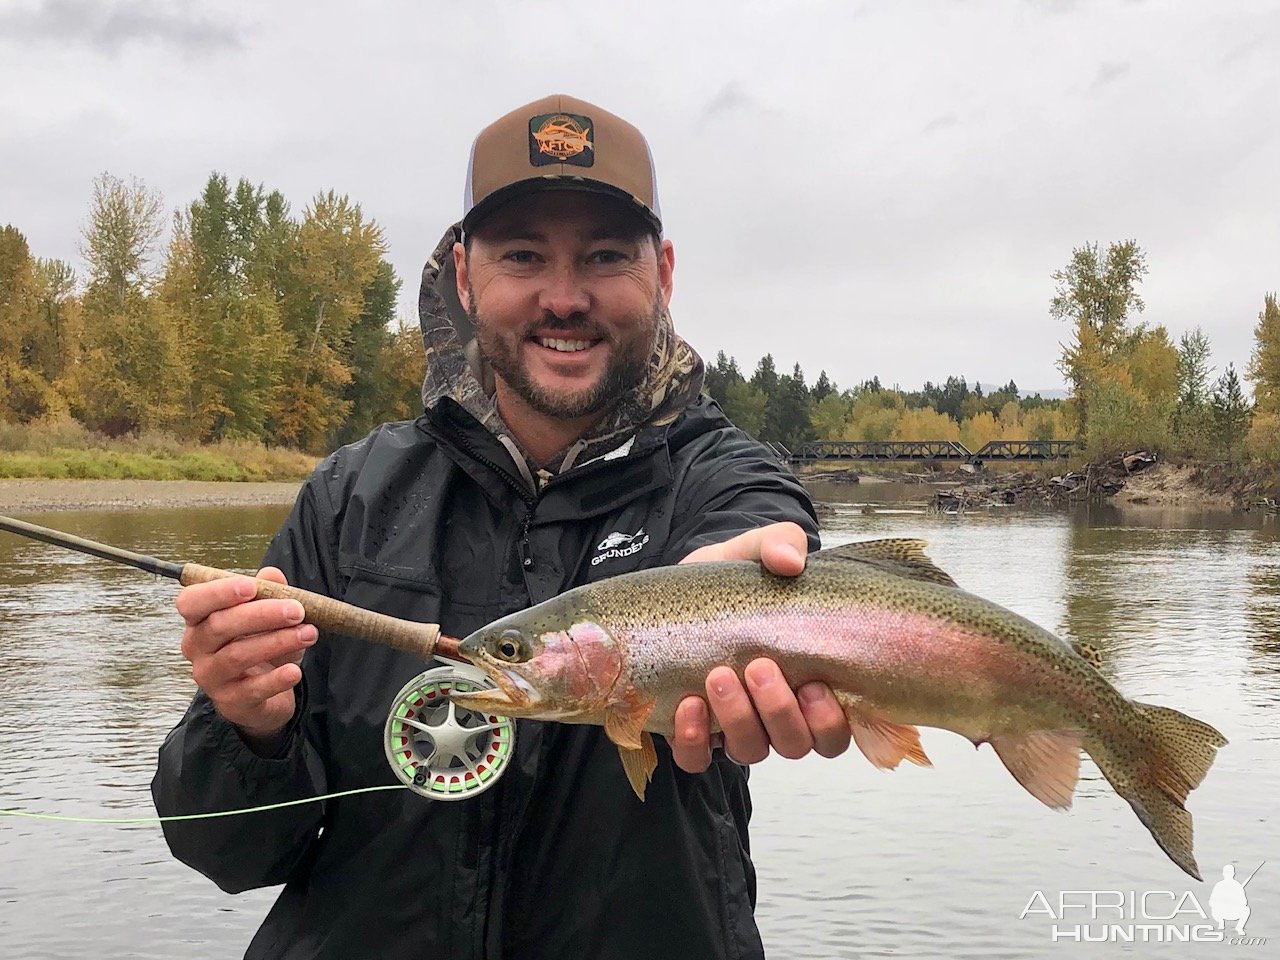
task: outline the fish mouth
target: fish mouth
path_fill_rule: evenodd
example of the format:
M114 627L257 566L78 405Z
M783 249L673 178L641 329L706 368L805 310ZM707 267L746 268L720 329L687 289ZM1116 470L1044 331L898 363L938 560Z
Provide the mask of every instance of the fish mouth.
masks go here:
M484 671L497 685L497 689L492 689L464 692L454 691L450 693L450 699L459 706L468 709L511 716L525 716L538 709L540 698L538 692L522 676L488 655L481 653L473 656L473 663Z

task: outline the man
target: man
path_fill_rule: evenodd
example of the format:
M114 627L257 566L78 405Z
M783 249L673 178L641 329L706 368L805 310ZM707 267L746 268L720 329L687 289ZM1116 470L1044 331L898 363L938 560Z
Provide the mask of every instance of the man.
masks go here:
M439 624L454 637L582 583L648 566L730 557L760 559L780 574L798 574L817 530L810 502L797 481L699 394L702 362L670 326L674 247L663 238L648 146L635 128L594 105L557 95L516 110L483 130L472 147L462 230L450 229L423 271L420 310L428 360L424 415L413 423L389 424L320 464L268 551L263 575L397 616ZM248 950L248 958L760 957L747 833L749 808L744 769L710 744L707 701L724 729L726 751L740 762L760 761L772 747L787 756L840 753L849 731L830 690L815 684L794 696L775 664L761 659L746 670L746 686L727 668L708 676L707 699L686 699L643 804L632 795L614 749L598 727L521 722L515 759L496 788L461 803L436 803L406 791L356 796L229 819L165 824L173 853L231 892L283 882L285 888ZM380 739L392 696L424 666L411 657L341 636L318 636L292 601L253 601L250 581L236 579L184 589L177 606L187 625L182 644L201 692L162 748L153 793L162 815L261 805L391 781ZM611 533L644 544L636 551L604 550Z

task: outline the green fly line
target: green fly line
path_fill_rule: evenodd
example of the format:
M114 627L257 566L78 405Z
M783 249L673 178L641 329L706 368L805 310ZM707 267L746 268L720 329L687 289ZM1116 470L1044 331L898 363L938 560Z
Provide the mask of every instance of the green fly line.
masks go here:
M0 816L73 823L126 825L200 820L241 815L268 811L349 796L383 791L408 789L407 784L390 784L359 788L288 801L246 808L198 814L121 818L81 817L11 809L0 809Z

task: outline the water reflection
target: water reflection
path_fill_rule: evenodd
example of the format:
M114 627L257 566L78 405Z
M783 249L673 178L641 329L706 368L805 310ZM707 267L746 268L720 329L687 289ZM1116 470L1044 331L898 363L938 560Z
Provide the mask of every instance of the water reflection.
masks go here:
M1280 791L1280 745L1270 719L1280 696L1280 526L1257 518L1095 508L1074 513L974 510L960 517L926 515L927 486L867 484L814 491L835 504L824 533L827 543L883 536L923 536L934 559L966 587L1073 639L1087 639L1106 651L1108 676L1129 696L1175 706L1221 726L1232 742L1192 801L1201 864L1208 876L1233 859L1280 861L1272 798ZM753 771L753 846L759 872L759 921L771 957L938 956L981 958L1055 955L1043 928L1017 919L1032 889L1196 889L1165 860L1127 807L1089 766L1071 813L1052 813L1025 794L992 754L943 731L923 731L935 768L877 772L856 755L834 760L770 761ZM91 815L147 815L155 749L189 701L193 686L179 653L173 582L0 534L0 805ZM268 890L230 898L170 857L157 828L20 823L0 818L0 942L5 956L74 956L90 941L104 956L239 956L274 895ZM160 557L251 571L285 511L279 508L50 514L32 520ZM1126 954L1170 960L1196 955L1177 944L1158 944ZM1249 887L1263 901L1278 902L1280 882L1263 870ZM46 921L51 907L67 919L56 927Z
M1280 671L1280 549L1274 541L1270 546L1271 560L1264 556L1257 559L1249 569L1247 577L1251 592L1246 604L1249 644L1255 655L1250 663L1257 672L1274 674ZM1271 702L1280 702L1279 696Z

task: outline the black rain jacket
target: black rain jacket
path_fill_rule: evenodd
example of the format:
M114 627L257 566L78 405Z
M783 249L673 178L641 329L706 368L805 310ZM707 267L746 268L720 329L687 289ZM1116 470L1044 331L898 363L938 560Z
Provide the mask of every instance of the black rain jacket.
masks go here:
M406 791L373 793L239 817L164 824L172 853L231 892L281 883L285 887L248 949L247 958L431 958L435 960L758 958L764 954L754 918L755 876L748 849L749 798L745 771L720 753L704 775L682 773L658 737L659 763L643 804L631 793L615 748L598 727L519 721L516 758L495 788L463 802L435 802ZM807 493L767 450L731 425L713 402L701 397L667 426L641 427L623 454L572 467L534 494L494 435L446 397L416 421L387 425L321 463L265 556L295 585L395 616L439 624L454 637L580 584L640 568L674 564L694 549L778 519L801 523L817 548L817 525ZM305 655L298 710L275 757L256 756L201 693L161 748L152 795L162 816L254 806L395 781L384 755L382 732L394 694L428 665L406 654L327 633ZM608 535L641 531L649 538L634 554L602 549Z

